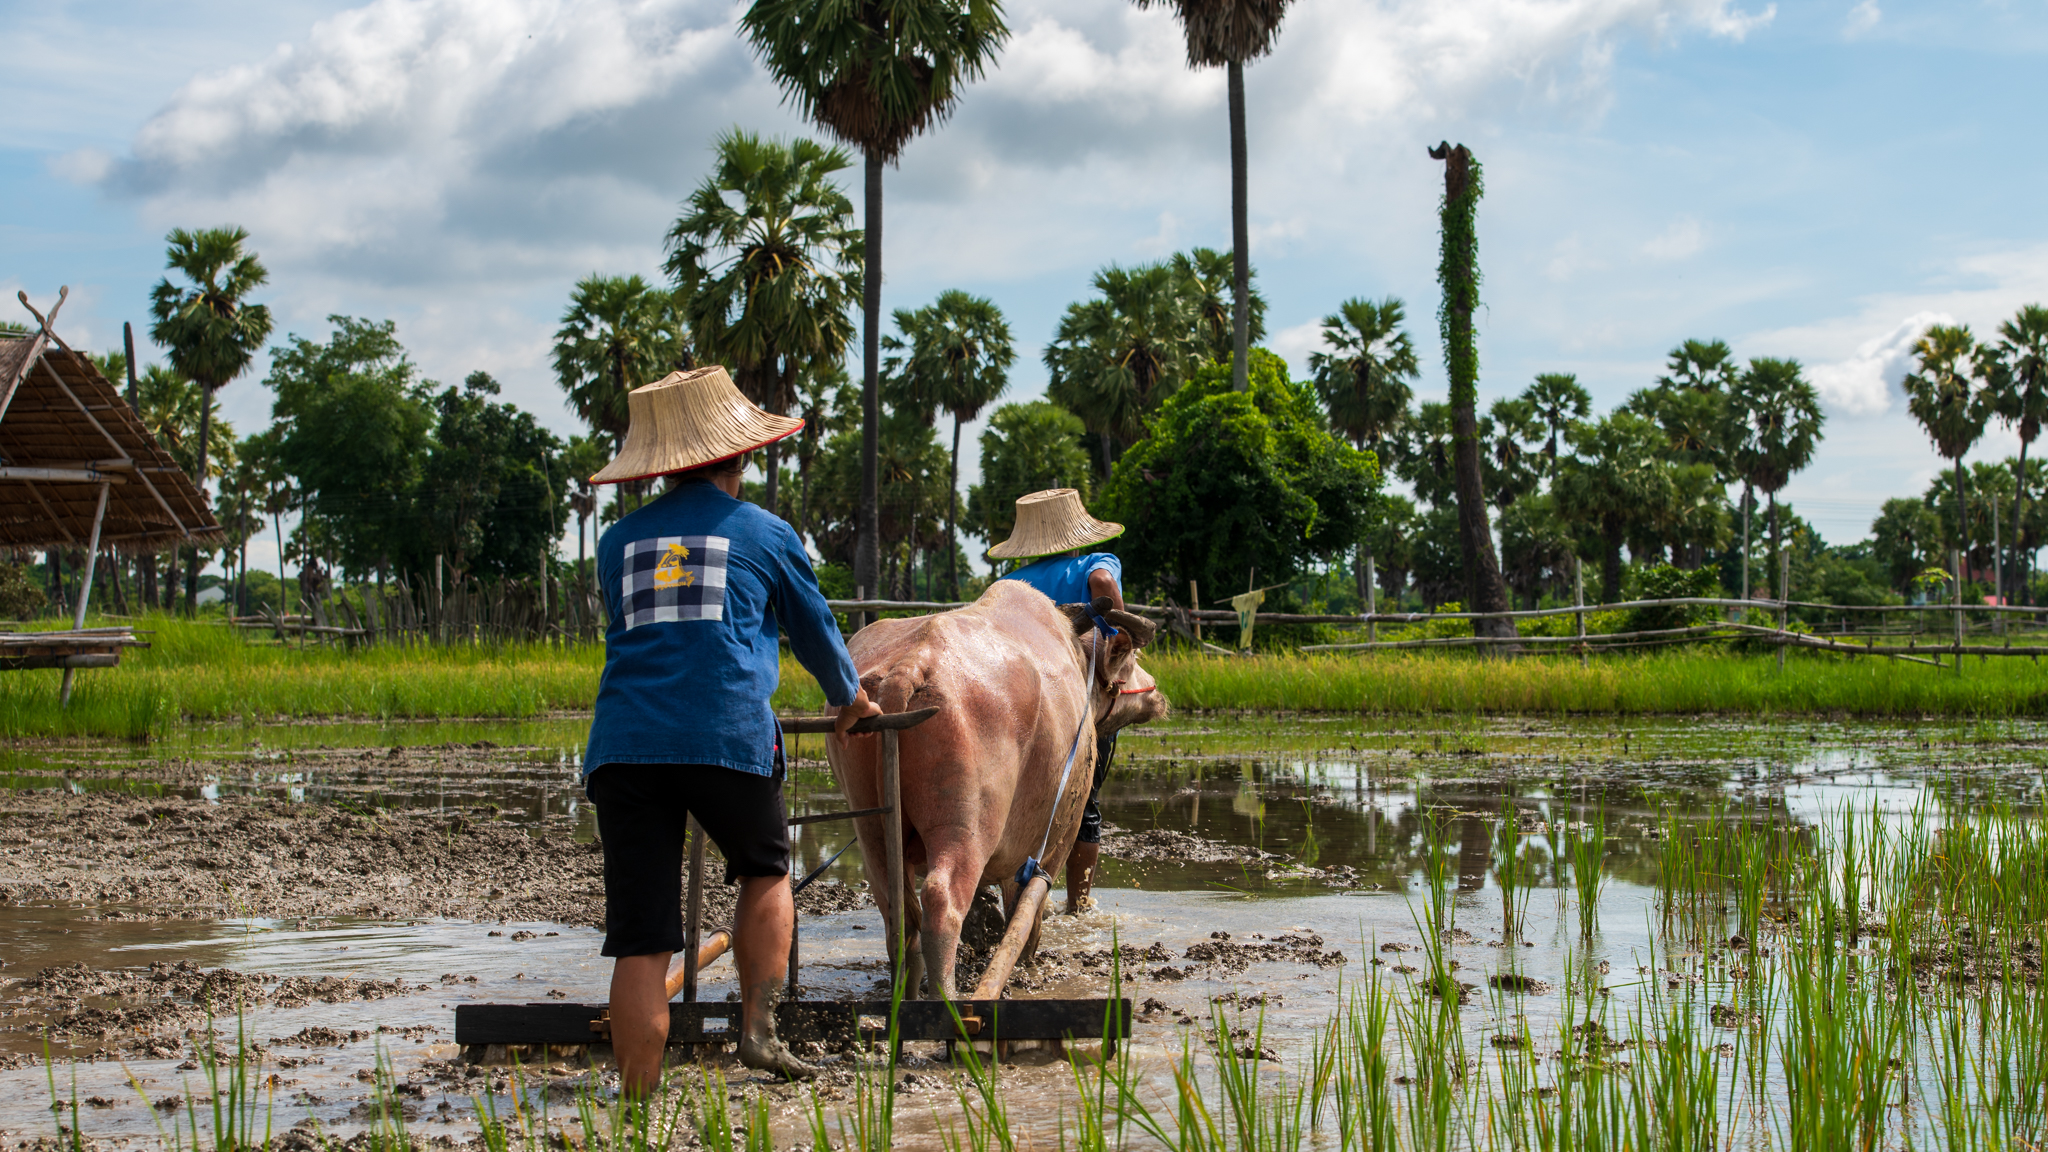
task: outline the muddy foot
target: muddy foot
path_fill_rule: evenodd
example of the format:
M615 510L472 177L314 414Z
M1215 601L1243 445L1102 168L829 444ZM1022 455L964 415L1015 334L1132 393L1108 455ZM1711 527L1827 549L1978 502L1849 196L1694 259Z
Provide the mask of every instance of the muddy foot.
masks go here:
M765 1040L746 1038L741 1041L738 1052L741 1063L747 1067L776 1073L795 1080L809 1080L818 1076L820 1069L796 1057L780 1040L772 1038Z

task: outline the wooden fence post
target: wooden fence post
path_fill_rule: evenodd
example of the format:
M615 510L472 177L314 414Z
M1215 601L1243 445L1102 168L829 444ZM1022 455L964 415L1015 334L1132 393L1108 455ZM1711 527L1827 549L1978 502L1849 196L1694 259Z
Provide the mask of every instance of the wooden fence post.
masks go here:
M1953 649L1954 669L1957 674L1961 674L1962 666L1963 644L1965 627L1963 610L1962 587L1964 575L1963 562L1963 553L1959 550L1952 550L1951 558L1954 575L1954 585L1952 595L1954 640Z
M1192 579L1188 582L1190 586L1191 608L1195 614L1191 621L1196 642L1199 648L1203 641L1201 621L1199 617L1200 605L1198 582Z
M1376 622L1370 618L1376 614L1376 571L1373 553L1368 549L1365 553L1365 581L1368 642L1376 641Z
M1788 630L1789 616L1787 605L1790 593L1789 584L1789 552L1781 552L1778 584L1779 592L1778 627L1781 634L1778 642L1777 659L1778 667L1781 673L1785 665L1787 641L1783 634Z

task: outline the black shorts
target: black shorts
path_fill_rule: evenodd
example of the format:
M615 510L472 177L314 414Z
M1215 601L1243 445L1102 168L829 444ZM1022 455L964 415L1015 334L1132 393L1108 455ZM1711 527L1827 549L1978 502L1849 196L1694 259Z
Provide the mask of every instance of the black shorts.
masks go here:
M709 764L613 764L602 765L590 778L589 792L596 805L598 829L604 852L607 934L600 954L615 957L680 951L683 947L682 874L688 817L693 815L726 859L726 883L738 878L786 876L789 870L789 845L781 775L761 776Z
M1092 786L1077 837L1077 843L1100 843L1102 819L1099 804L1100 793L1107 776L1116 749L1117 733L1112 731L1099 745Z

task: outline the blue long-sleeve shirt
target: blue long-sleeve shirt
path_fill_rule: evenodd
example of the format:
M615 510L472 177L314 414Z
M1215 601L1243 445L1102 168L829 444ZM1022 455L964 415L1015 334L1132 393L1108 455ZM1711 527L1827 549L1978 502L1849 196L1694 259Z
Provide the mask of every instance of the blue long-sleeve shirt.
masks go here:
M788 523L705 482L685 483L621 519L602 535L597 549L597 574L609 615L605 662L583 769L584 779L607 763L708 763L764 776L774 774L778 734L770 702L779 681L778 627L787 627L792 651L824 688L828 705L845 706L859 693L859 680L800 540Z

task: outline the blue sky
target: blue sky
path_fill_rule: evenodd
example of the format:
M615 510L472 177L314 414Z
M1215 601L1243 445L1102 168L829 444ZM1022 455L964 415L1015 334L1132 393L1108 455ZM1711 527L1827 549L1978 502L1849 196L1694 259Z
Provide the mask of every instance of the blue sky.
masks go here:
M1606 408L1655 376L1668 349L1685 337L1727 338L1741 355L1796 355L1822 389L1830 411L1826 443L1785 494L1834 542L1860 538L1884 498L1921 490L1940 465L1898 395L1906 344L1931 319L1965 321L1983 334L2022 303L2048 300L2047 180L2032 116L2048 96L2048 3L1709 0L1300 0L1273 55L1249 69L1253 246L1276 348L1302 367L1321 316L1349 295L1404 297L1425 362L1424 395L1444 388L1434 329L1435 203L1442 171L1424 152L1441 138L1469 144L1486 165L1488 196L1481 208L1483 396L1516 393L1539 371L1574 371ZM113 347L122 320L141 321L168 227L243 223L271 269L280 330L319 337L331 312L392 319L428 376L450 382L483 367L557 429L573 430L548 371L547 344L572 282L591 271L656 273L663 229L704 170L708 141L732 124L777 134L803 132L731 31L738 6L701 0L423 0L148 3L106 1L9 5L12 65L0 83L0 289L45 301L70 284L63 332L83 346ZM1221 73L1189 73L1169 17L1102 0L1011 0L1012 41L995 71L888 176L886 309L920 304L950 286L990 295L1009 312L1021 346L1012 399L1043 389L1038 353L1095 268L1227 241L1228 187ZM223 413L247 431L267 423L268 395L255 376L222 393ZM1977 455L2006 456L2017 440L1995 429Z

